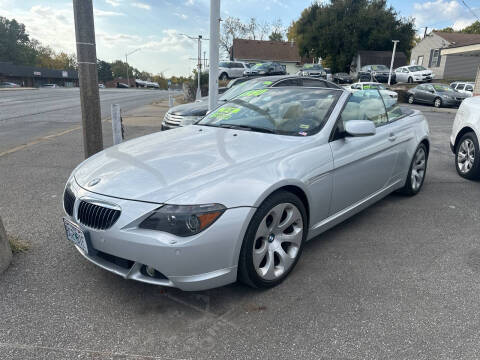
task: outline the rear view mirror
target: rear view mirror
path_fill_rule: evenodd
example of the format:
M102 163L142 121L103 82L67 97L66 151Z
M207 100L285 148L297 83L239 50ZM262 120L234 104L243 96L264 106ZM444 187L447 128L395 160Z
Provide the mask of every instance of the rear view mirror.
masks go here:
M345 131L349 136L358 137L368 136L375 135L376 131L375 125L372 121L366 120L350 120L345 123Z

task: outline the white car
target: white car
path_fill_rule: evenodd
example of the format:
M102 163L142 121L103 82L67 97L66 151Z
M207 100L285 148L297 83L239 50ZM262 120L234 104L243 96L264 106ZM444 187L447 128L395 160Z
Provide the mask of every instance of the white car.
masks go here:
M249 69L249 65L247 63L241 62L237 62L223 61L219 63L219 79L221 80L225 80L235 78L242 77L244 73L244 71Z
M397 83L402 82L406 82L410 83L417 82L423 82L430 81L435 77L431 70L425 68L425 67L418 65L412 65L410 66L406 66L400 67L395 70L396 78Z
M379 91L382 95L382 97L389 97L396 100L398 99L398 95L395 91L387 90L386 88L383 84L376 82L358 82L351 85L347 86L344 87L351 92L353 92L361 90L379 90Z
M467 95L468 96L473 96L474 84L473 82L454 82L450 84L450 87L456 91Z
M453 125L450 141L450 146L455 155L455 162L457 171L459 175L467 179L474 180L480 179L480 149L479 145L480 133L480 97L469 97L462 102L457 112Z

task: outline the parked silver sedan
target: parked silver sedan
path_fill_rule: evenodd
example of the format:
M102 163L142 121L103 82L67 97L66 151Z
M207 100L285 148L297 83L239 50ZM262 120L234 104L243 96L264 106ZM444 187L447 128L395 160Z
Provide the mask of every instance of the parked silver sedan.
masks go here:
M254 287L272 287L284 280L300 258L305 242L315 237L394 191L414 196L421 190L425 178L429 148L429 130L425 117L418 111L403 109L391 101L386 109L379 90L364 90L353 93L339 89L287 87L250 90L216 109L196 124L131 140L105 150L80 163L68 180L64 193L65 225L67 236L85 258L103 268L128 279L188 290L201 290L220 286L240 280Z

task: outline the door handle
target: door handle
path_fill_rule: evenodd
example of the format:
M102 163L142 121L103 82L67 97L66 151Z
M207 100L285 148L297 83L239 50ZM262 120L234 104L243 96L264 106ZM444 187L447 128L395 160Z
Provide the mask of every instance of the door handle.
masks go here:
M390 141L394 141L398 138L397 137L394 133L390 133L388 138Z

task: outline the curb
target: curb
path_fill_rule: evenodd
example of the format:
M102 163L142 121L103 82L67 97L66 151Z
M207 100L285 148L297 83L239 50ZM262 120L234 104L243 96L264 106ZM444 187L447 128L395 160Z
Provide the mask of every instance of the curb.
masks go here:
M31 90L38 90L38 88L21 87L17 87L19 88L0 88L0 91L14 91Z

